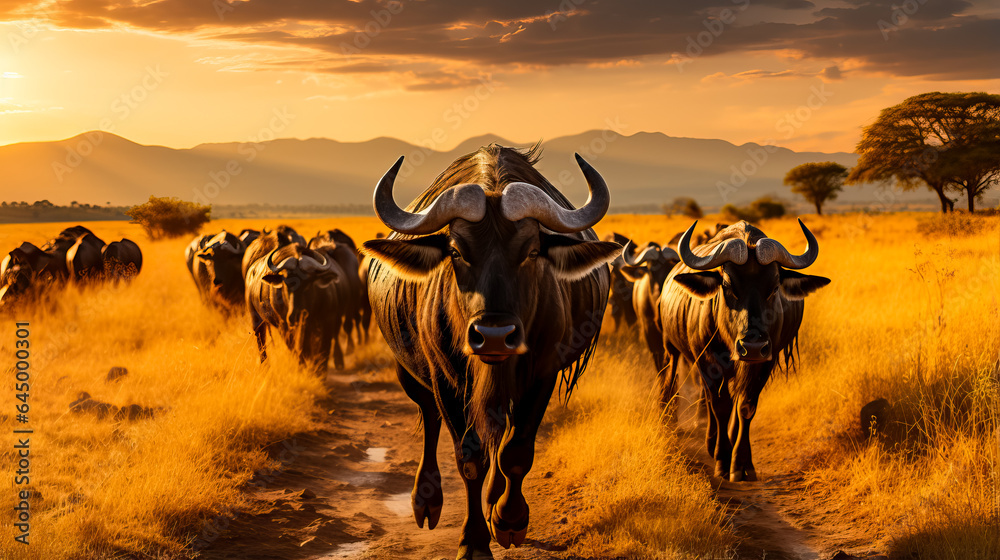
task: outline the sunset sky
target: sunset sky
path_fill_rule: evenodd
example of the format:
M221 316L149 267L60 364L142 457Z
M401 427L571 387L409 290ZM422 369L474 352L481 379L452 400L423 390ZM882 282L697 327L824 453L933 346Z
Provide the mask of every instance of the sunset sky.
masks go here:
M658 131L674 136L721 138L735 143L771 141L796 150L852 151L863 127L883 108L924 91L1000 91L1000 4L994 1L922 0L814 2L803 0L688 0L667 2L591 0L405 0L400 2L329 0L133 0L75 0L32 2L0 0L0 144L60 139L102 127L140 143L187 148L203 142L238 141L271 136L359 141L386 135L447 150L468 137L491 132L521 143L615 125L621 132Z

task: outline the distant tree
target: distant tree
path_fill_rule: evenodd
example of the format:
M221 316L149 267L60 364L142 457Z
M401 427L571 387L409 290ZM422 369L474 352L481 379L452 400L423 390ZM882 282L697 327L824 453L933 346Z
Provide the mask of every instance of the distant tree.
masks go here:
M865 128L856 150L860 157L847 179L848 183L895 181L903 190L914 190L922 182L937 194L944 213L953 209L954 201L947 196L947 191L962 191L967 195L969 212L974 211L974 203L993 184L1000 180L1000 95L981 93L948 93L932 92L911 97L899 104L882 110L875 123Z
M829 200L835 200L842 189L843 184L848 175L847 168L835 162L812 162L799 165L789 170L784 179L784 184L791 186L791 191L802 196L809 202L815 206L818 215L822 215L822 205Z
M689 218L698 219L702 218L703 214L702 210L698 204L693 198L687 197L677 197L669 204L663 204L662 208L665 214L669 216L679 214Z
M147 203L131 207L125 211L126 215L132 218L131 223L136 223L141 225L151 239L178 237L189 234L197 233L204 224L210 221L211 206L198 204L181 200L176 198L159 198L151 196Z

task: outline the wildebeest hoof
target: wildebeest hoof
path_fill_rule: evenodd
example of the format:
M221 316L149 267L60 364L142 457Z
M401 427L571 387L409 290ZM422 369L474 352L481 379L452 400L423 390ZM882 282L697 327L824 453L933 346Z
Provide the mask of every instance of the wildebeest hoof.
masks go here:
M435 528L439 521L442 509L441 505L434 505L418 506L414 503L413 507L414 517L419 528L423 528L425 520L427 521L428 529L432 530Z
M528 516L526 513L522 521L515 524L508 523L500 517L496 510L495 506L491 506L491 512L488 524L490 532L493 537L504 549L508 549L511 545L516 546L520 546L524 541L527 533L528 523Z
M721 461L716 461L714 475L719 478L726 478L728 473L728 466L725 462Z
M493 560L494 557L489 549L481 550L474 549L467 545L463 545L458 548L457 560Z
M750 482L754 482L758 480L757 472L753 469L749 469L744 471L744 480Z
M729 478L730 482L740 482L744 481L744 471L735 471L731 472Z

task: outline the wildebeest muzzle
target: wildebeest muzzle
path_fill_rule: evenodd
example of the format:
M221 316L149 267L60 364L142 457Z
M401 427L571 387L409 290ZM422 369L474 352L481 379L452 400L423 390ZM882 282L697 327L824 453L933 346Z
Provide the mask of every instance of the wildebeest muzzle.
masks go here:
M466 335L466 350L488 364L500 363L512 356L528 352L524 340L524 330L520 320L516 316L505 313L484 313L470 320Z

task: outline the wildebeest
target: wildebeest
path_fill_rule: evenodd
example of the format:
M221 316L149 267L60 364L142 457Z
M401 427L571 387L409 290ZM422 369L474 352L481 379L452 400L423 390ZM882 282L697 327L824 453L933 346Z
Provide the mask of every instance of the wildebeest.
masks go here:
M39 288L41 283L46 283L63 278L61 270L65 269L65 261L51 255L29 242L23 242L20 246L9 252L0 265L0 303L7 303L17 298L28 294L34 289Z
M186 263L198 290L199 294L206 303L228 313L242 308L244 304L244 275L241 268L245 248L238 238L232 233L223 230L216 234L197 237L189 244L185 251Z
M248 228L244 228L238 236L244 247L248 247L253 241L259 237L262 233L266 235L269 231L265 228L263 232Z
M334 260L344 272L345 279L338 287L341 292L341 308L344 314L343 328L347 338L347 353L352 352L354 347L353 334L356 325L360 330L360 299L362 292L360 284L358 255L356 246L351 238L339 229L319 233L309 241L308 247L313 250L322 251ZM358 343L362 342L359 334Z
M56 238L51 240L43 246L41 250L56 258L53 262L54 270L58 276L75 280L80 279L70 273L69 251L81 240L88 246L83 248L77 248L74 252L74 258L78 252L80 256L76 269L82 273L93 269L96 265L94 257L94 249L96 249L98 258L105 243L86 227L78 225L64 229Z
M623 265L619 273L633 284L632 302L634 315L637 319L640 332L644 338L653 357L654 363L659 372L664 366L664 351L662 329L660 322L659 301L664 281L671 270L680 260L679 255L670 247L662 247L654 242L647 243L636 256L629 241L622 252Z
M335 284L342 282L344 274L335 261L322 252L311 250L294 242L275 249L251 264L246 277L246 303L258 345L261 362L266 360L266 332L273 327L303 364L321 371L326 367L333 343L335 366L340 370L344 366L343 355L337 341L343 313Z
M662 380L665 399L672 396L679 367L696 367L700 374L705 398L709 407L708 450L715 460L715 474L733 481L756 480L749 436L750 425L756 411L759 396L781 355L788 367L803 315L805 296L830 283L830 279L794 272L814 264L818 254L818 241L800 220L799 225L808 242L807 250L801 255L792 255L779 243L748 223L741 221L720 232L708 243L691 250L690 243L696 223L683 234L677 247L683 263L672 270L661 295L660 309L665 351L672 362Z
M611 264L611 285L609 299L609 305L611 309L611 316L614 321L616 331L624 327L628 328L635 325L637 319L635 313L632 300L633 292L633 282L621 274L621 268L626 265L623 257L620 253ZM616 232L605 236L604 241L612 241L624 247L628 246L634 249L634 245L630 245L630 238Z
M304 248L307 247L307 241L290 226L281 225L273 231L264 230L253 242L246 246L241 267L243 276L246 277L250 267L253 263L265 257L273 250L289 244L297 244Z
M100 280L103 276L104 268L102 251L105 245L99 238L89 232L76 239L75 243L66 251L66 264L69 277L75 281L79 282Z
M102 248L102 255L105 278L115 280L122 279L131 280L140 273L142 266L142 253L140 247L134 242L124 237L122 240L109 243Z
M610 275L607 265L622 248L615 243L599 241L591 227L605 215L610 199L606 182L580 155L575 156L590 188L590 200L575 211L563 195L533 167L536 153L491 145L456 160L404 211L393 200L393 183L403 162L402 156L378 182L373 202L379 219L394 232L388 238L365 241L362 251L370 258L369 291L374 317L397 360L397 375L406 394L419 405L424 429L424 450L411 498L417 524L436 527L443 501L435 449L442 418L452 435L458 467L467 489L467 515L460 540L458 559L490 558L490 535L503 547L522 544L528 527L528 506L522 493L522 481L532 466L536 433L561 373L568 395L591 357L607 303ZM480 504L484 482L487 487L487 516Z

